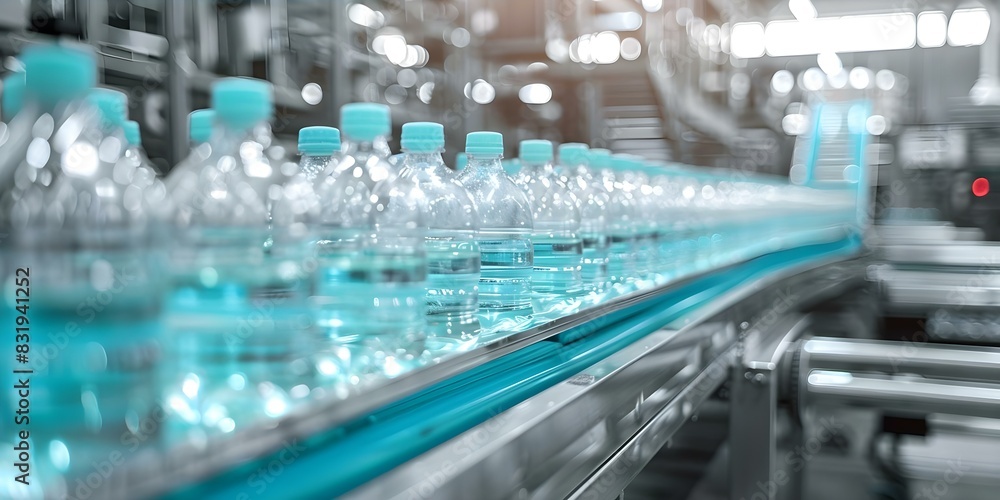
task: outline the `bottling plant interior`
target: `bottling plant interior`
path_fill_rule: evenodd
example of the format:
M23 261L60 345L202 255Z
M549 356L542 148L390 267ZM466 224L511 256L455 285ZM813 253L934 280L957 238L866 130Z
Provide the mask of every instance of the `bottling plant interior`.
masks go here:
M995 499L1000 488L1000 229L993 185L1000 182L1000 4L995 0L0 0L0 360L0 499L593 499L598 500Z

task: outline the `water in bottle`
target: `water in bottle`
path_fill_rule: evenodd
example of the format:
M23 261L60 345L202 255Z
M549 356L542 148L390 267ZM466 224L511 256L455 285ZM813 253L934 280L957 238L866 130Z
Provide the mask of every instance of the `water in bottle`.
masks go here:
M174 440L228 434L267 419L281 417L310 394L313 379L307 358L316 340L306 302L314 284L308 269L308 235L305 224L271 209L284 203L286 175L264 153L273 140L268 123L273 113L272 89L266 81L229 77L213 84L211 98L219 129L212 135L209 156L200 165L174 170L170 193L174 204L175 244L172 249L172 293L168 304L170 334L164 372L165 398L170 414L167 426Z
M567 143L559 146L559 167L557 171L561 170L568 188L575 196L581 219L580 235L583 243L583 249L581 273L582 282L585 290L594 293L602 291L608 279L608 256L609 248L607 230L608 195L606 191L598 185L592 171L589 167L588 148L585 144L575 143Z
M425 234L424 239L428 262L428 280L426 298L428 325L427 349L434 354L468 349L474 346L479 334L478 305L478 285L480 277L480 250L476 240L479 224L479 216L473 200L452 171L445 166L441 157L444 147L444 127L438 123L416 122L402 126L401 146L405 154L400 175L391 186L389 209L395 203L409 203L419 208Z
M482 267L479 290L481 311L486 322L483 326L492 328L508 320L516 322L531 312L531 285L533 261L533 250L530 238L533 227L530 204L523 192L505 173L500 161L503 154L503 136L495 132L473 132L467 135L466 148L469 163L458 178L476 201L480 219L479 243Z
M1 90L2 94L0 98L0 114L4 122L10 122L23 106L23 102L25 89L25 76L23 72L14 72L3 78Z
M298 148L301 155L299 166L299 171L303 173L309 181L313 181L328 169L332 167L332 163L338 160L341 143L340 132L337 128L322 126L314 126L300 129L298 137Z
M341 129L344 141L344 154L331 172L316 179L315 190L319 199L320 211L314 221L320 280L312 301L321 327L330 346L316 361L321 372L335 378L339 370L346 369L346 381L357 383L375 376L396 376L420 361L424 351L426 263L422 240L418 241L419 212L406 205L376 221L376 214L384 213L388 200L374 196L375 186L381 182L389 183L396 177L387 161L391 121L388 106L368 103L346 104L341 111Z
M460 152L456 154L454 169L456 172L460 172L465 169L468 163L468 157L464 152Z
M634 281L636 266L634 222L636 218L634 201L622 182L618 181L612 164L612 158L608 149L590 149L589 157L591 166L600 177L601 185L609 197L607 216L607 227L609 243L608 274L609 282L624 286Z
M127 103L125 94L105 89L87 94L97 80L94 55L80 49L54 45L29 47L22 55L26 81L24 105L16 122L31 124L28 140L5 144L3 154L20 156L13 186L0 198L0 226L7 235L0 243L5 264L3 321L11 327L0 346L12 355L2 376L3 385L9 389L30 378L30 416L31 475L27 485L14 481L12 456L3 457L13 473L0 478L0 498L62 498L73 494L74 479L94 473L93 464L122 449L122 442L156 443L159 430L143 428L138 424L163 416L156 402L156 367L159 362L164 288L162 244L150 206L163 200L144 198L142 188L133 184L135 170L123 157L126 143L122 129ZM3 425L3 441L14 437L14 415L21 399L14 389L0 394L0 408L12 419ZM13 354L30 343L31 349L15 360ZM10 368L32 370L32 374L13 374ZM4 456L15 444L4 443Z
M643 171L643 165L640 157L629 154L617 154L612 157L611 165L614 175L616 189L620 189L632 205L634 217L630 219L634 237L633 249L635 262L635 281L638 287L650 286L654 280L653 276L657 251L656 226L653 216L655 206L648 180Z
M577 200L555 172L552 142L542 140L527 140L520 143L520 158L521 169L517 181L527 197L532 210L533 228L531 239L534 255L532 281L535 314L556 310L564 311L573 305L573 300L582 290L581 272L583 244L580 232L581 218Z

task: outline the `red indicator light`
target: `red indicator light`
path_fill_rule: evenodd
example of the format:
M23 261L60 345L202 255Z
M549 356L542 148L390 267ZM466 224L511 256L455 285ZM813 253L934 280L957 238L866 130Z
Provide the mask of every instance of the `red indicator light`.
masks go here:
M984 178L978 178L973 181L972 186L972 193L977 197L982 197L986 196L989 192L990 188L988 179Z

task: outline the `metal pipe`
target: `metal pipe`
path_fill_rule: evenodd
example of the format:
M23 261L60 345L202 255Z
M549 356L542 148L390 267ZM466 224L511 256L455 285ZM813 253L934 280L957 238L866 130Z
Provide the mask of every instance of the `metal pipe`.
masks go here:
M182 2L167 1L165 5L165 30L171 53L167 59L168 70L167 87L170 104L167 109L170 144L167 157L168 162L173 165L180 161L184 156L187 150L187 115L190 110L190 101L188 91L189 69L192 65L188 56L185 23L186 5Z
M989 15L990 21L987 37L984 44L980 48L980 66L979 77L970 92L970 97L975 104L982 105L1000 105L1000 9L995 0L982 2Z
M962 384L939 380L879 376L837 371L811 371L806 378L803 394L808 403L818 402L921 414L941 413L991 418L1000 418L1000 384Z
M915 344L911 342L900 342L828 338L813 338L802 343L801 354L802 374L813 370L862 371L895 374L912 374L929 377L996 382L1000 379L1000 349L984 347L971 348L951 345Z

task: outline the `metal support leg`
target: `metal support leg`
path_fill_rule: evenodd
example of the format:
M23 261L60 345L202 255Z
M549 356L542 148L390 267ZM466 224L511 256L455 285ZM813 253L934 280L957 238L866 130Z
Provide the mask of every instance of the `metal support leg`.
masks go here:
M799 482L792 477L793 472L778 466L777 454L777 431L779 379L779 366L784 352L805 328L806 319L797 315L788 315L771 324L751 330L745 336L742 360L736 364L733 374L730 421L730 499L735 500L772 500L783 497L782 491Z

